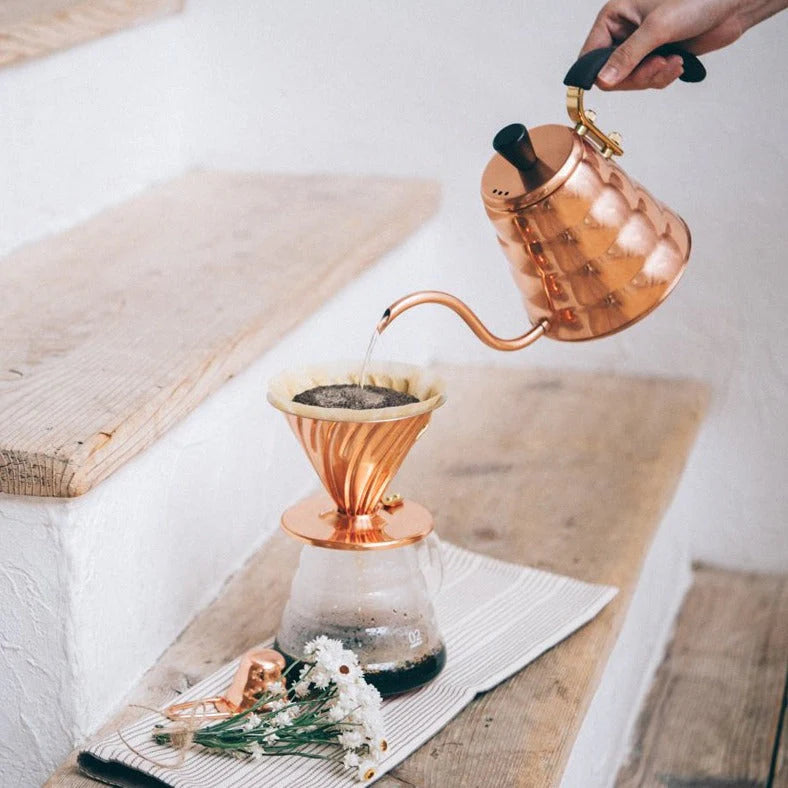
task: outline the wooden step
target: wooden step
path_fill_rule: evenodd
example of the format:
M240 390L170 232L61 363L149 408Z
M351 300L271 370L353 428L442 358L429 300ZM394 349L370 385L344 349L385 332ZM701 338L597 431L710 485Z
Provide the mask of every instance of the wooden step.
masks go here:
M299 176L195 172L150 190L72 230L24 248L0 260L0 288L5 306L0 316L0 492L32 496L75 496L85 493L159 437L212 392L250 363L383 253L393 248L437 209L439 192L435 182L381 177Z
M184 6L182 0L71 0L4 0L0 5L0 40L4 43L0 50L0 67L47 55L178 11Z
M476 699L437 736L377 784L384 786L558 786L572 747L625 617L645 557L679 479L707 402L707 389L695 382L623 377L599 374L451 368L442 370L448 386L448 404L436 414L429 432L415 447L398 479L397 490L421 501L434 512L439 536L471 550L621 588L618 597L590 624L498 688ZM300 546L278 533L227 586L221 596L194 620L130 696L133 703L158 706L275 631ZM76 772L74 754L47 785L80 788L96 784ZM128 706L104 726L99 736L125 725L146 712Z
M699 567L679 617L673 640L640 715L635 743L628 760L618 775L617 788L708 786L754 788L788 786L788 748L785 724L785 694L788 665L788 576L754 574Z

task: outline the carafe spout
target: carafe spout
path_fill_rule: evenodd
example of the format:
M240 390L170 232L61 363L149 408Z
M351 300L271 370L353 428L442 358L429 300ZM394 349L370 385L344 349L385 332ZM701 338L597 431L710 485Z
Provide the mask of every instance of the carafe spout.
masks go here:
M472 310L464 302L452 295L441 291L419 291L405 296L392 303L385 311L377 326L378 333L382 333L399 315L415 306L429 303L442 305L454 311L468 326L479 339L493 349L504 351L518 350L531 344L547 332L550 323L544 318L523 335L510 339L503 339L491 333Z

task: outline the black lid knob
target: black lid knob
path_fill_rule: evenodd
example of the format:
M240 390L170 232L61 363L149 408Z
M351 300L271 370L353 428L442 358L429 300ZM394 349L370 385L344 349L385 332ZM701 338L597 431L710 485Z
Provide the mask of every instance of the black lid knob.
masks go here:
M498 132L493 141L493 148L502 156L520 171L527 171L531 169L537 164L538 160L532 144L526 127L518 122L505 127Z

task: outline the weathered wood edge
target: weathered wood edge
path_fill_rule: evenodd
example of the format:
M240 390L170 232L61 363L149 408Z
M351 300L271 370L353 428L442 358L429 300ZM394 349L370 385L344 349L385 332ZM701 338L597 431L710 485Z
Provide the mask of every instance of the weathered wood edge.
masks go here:
M696 564L693 584L678 616L674 636L639 714L635 742L616 779L617 788L651 785L785 785L770 774L780 763L771 764L778 748L788 660L788 576L728 570Z
M241 371L322 305L327 298L336 293L382 256L400 244L437 211L440 201L440 185L434 181L422 179L390 178L401 191L396 206L396 217L392 215L386 225L366 235L340 263L328 267L321 279L321 287L301 288L295 301L297 308L278 313L275 324L268 320L244 327L243 331L219 348L210 359L202 359L198 368L189 371L190 378L188 387L180 380L159 388L155 395L134 412L122 414L122 419L111 428L83 438L82 444L55 454L43 451L32 452L0 446L0 464L35 470L37 481L33 488L6 485L4 476L0 473L0 493L66 498L79 496L89 491L174 426L208 396ZM147 425L142 435L139 427L143 424ZM340 176L346 182L354 176ZM108 211L123 210L122 205ZM145 193L132 200L144 199Z
M115 0L76 0L68 9L37 12L35 0L31 1L18 21L0 24L0 67L12 65L51 54L163 16L180 12L185 0L126 0L120 3Z

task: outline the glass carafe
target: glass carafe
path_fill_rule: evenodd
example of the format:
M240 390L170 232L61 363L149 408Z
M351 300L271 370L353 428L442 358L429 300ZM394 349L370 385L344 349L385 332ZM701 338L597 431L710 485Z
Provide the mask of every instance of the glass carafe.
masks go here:
M302 659L305 644L320 634L338 640L357 654L368 681L376 686L384 696L413 689L433 679L445 665L446 651L439 632L432 599L439 589L442 578L442 567L439 542L434 533L419 542L389 549L345 550L306 545L302 549L299 565L292 583L290 598L285 608L275 646L290 660Z

